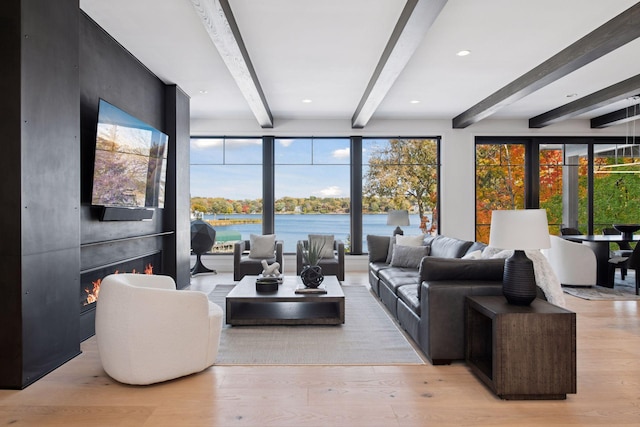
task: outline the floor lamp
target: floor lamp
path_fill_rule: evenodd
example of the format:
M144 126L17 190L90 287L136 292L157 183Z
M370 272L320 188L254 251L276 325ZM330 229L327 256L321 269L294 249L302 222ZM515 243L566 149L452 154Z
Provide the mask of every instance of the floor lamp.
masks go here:
M492 213L489 245L496 248L514 250L513 255L505 260L503 280L503 294L509 303L515 305L528 305L536 298L537 292L533 263L526 255L524 250L536 250L550 248L550 243L547 217L545 209L524 209L522 210L494 210Z

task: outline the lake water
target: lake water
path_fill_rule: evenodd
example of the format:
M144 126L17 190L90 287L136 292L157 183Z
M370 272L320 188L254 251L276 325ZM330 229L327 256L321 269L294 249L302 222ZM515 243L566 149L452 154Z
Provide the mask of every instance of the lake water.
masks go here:
M346 243L350 234L350 218L348 214L311 214L297 215L293 214L281 215L275 214L275 229L276 239L284 241L284 252L289 253L295 253L297 241L306 239L309 234L331 234ZM386 225L387 214L368 214L363 216L363 252L367 252L366 234L383 235L392 235L395 226ZM251 234L262 234L262 223L240 224L229 226L215 226L216 231L235 231L240 233L243 240L249 240ZM421 234L419 215L410 215L410 226L401 227L406 235L412 235ZM230 215L205 215L203 219L230 219L239 218L261 219L261 215L243 215Z

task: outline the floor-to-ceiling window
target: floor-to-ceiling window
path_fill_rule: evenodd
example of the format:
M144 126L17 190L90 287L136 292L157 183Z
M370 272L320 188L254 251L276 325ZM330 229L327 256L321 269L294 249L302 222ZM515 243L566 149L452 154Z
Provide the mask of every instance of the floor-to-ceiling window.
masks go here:
M230 253L233 240L248 239L251 233L273 232L285 242L285 252L294 253L296 242L311 233L326 233L344 241L347 252L354 246L357 253L366 252L366 234L392 235L394 227L386 224L388 210L405 209L410 212L410 225L401 227L406 234L437 233L439 222L439 138L433 138L273 138L224 138L194 137L191 141L191 206L193 218L202 218L213 224L218 233L213 253Z
M492 210L521 209L525 207L525 145L521 143L482 143L476 144L476 241L488 242Z
M593 201L594 218L593 222L594 232L600 232L604 228L610 228L613 224L640 223L640 146L631 144L626 141L619 144L603 144L594 146L594 194Z
M216 243L212 249L214 253L232 253L232 242L241 239L248 239L251 233L262 234L262 138L191 138L190 149L190 188L192 217L204 219L211 223L216 231Z
M275 233L278 239L283 239L285 252L295 252L297 241L307 238L308 234L333 234L335 239L343 240L348 251L350 236L350 140L346 138L276 138L274 142L274 199Z
M488 243L491 209L546 208L548 216L550 233L559 234L562 227L576 228L584 234L601 233L603 228L609 228L616 223L640 223L640 150L638 145L630 144L623 138L550 138L546 137L526 138L491 138L481 137L476 141L476 239Z
M408 210L410 219L409 225L400 227L405 235L428 233L437 234L438 228L439 188L439 140L434 138L364 138L362 144L362 169L363 207L362 211L363 237L366 240L366 234L391 235L397 226L386 224L389 210ZM367 248L365 240L362 247Z
M586 234L588 230L588 198L589 190L588 167L588 144L555 144L540 143L539 148L539 188L538 193L539 207L547 210L550 234L559 234L562 227L575 228Z

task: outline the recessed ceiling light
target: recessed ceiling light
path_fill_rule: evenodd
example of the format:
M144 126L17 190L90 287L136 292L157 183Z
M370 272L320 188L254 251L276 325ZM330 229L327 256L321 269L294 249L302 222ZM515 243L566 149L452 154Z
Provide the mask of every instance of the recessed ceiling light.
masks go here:
M306 104L311 103L312 103L312 100L310 99L303 99L302 102L304 103L308 103Z
M200 90L199 93L202 94L207 94L208 92L208 90Z
M470 54L472 52L469 50L462 50L456 53L457 56L466 56Z
M413 104L418 104L421 102L418 100L411 100L410 103Z

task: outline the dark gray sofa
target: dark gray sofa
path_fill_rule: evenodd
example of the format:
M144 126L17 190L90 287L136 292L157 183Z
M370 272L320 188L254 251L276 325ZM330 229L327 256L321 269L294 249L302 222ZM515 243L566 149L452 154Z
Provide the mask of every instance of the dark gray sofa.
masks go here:
M444 236L424 236L423 244L429 247L428 254L419 260L419 266L413 267L396 266L388 262L391 240L389 236L367 235L369 253L369 282L373 291L416 343L432 364L448 364L453 360L464 359L464 306L466 296L489 295L501 295L504 259L460 259L466 254L482 249L487 246L482 243L461 240Z

